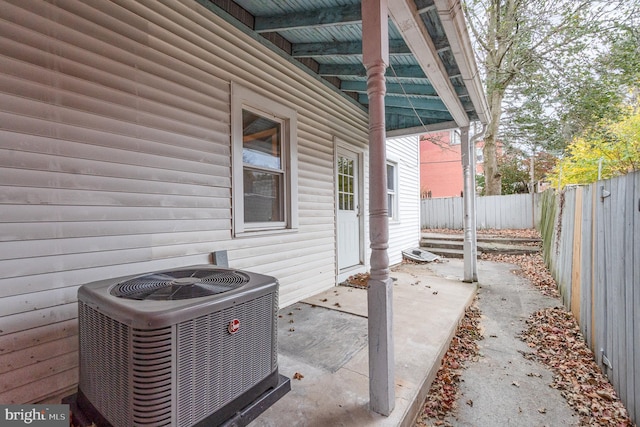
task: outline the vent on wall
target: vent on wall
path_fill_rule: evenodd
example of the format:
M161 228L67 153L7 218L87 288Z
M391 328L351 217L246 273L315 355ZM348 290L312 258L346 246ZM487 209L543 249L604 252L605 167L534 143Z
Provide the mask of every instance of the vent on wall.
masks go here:
M204 420L216 426L216 421L225 420L278 383L276 336L278 283L274 278L257 274L212 266L197 266L85 284L79 290L80 358L80 374L78 405L82 410L97 413L108 423L115 426L192 426Z

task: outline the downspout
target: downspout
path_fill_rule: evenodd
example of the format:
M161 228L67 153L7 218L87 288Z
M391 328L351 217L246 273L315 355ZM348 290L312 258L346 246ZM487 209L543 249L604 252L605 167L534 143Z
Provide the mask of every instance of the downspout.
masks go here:
M369 100L369 196L370 245L371 249L369 286L368 291L368 325L370 409L383 415L389 415L395 406L394 355L392 316L392 282L390 278L388 251L388 221L386 159L385 104L384 99L386 91L385 72L389 62L388 49L388 15L387 0L362 0L363 62L367 72L367 93Z

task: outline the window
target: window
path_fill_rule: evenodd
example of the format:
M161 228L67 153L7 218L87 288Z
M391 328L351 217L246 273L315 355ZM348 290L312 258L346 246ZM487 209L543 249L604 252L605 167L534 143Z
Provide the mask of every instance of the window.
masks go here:
M288 230L297 228L297 189L296 185L297 167L296 158L297 154L296 141L297 120L295 111L239 85L233 84L232 89L232 199L234 232L236 236L251 232Z
M338 159L338 209L344 211L354 211L357 209L356 190L355 185L356 176L355 160L351 158L340 156Z
M398 220L398 200L397 193L398 195L397 180L397 164L392 162L387 162L386 170L387 174L387 193L388 215L389 219Z
M461 143L461 133L459 129L455 129L451 131L450 138L450 145L460 145Z

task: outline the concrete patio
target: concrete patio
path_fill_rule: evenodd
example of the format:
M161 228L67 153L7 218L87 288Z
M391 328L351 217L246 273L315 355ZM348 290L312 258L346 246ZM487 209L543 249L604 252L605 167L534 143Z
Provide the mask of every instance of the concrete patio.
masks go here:
M411 426L418 413L445 352L465 309L472 301L476 291L476 284L462 283L462 269L457 277L439 277L429 269L428 264L403 264L392 269L391 277L395 280L393 297L395 353L395 410L387 417L371 412L368 408L369 394L367 330L367 295L364 289L342 286L336 287L281 310L279 320L279 371L291 379L291 391L253 422L251 427L272 426Z

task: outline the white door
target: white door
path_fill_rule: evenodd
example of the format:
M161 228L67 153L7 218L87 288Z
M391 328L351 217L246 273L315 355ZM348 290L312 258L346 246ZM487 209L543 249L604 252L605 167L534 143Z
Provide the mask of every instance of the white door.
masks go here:
M362 263L360 231L361 227L360 219L359 176L359 157L357 153L339 148L337 160L337 217L338 267L341 270L358 265Z

